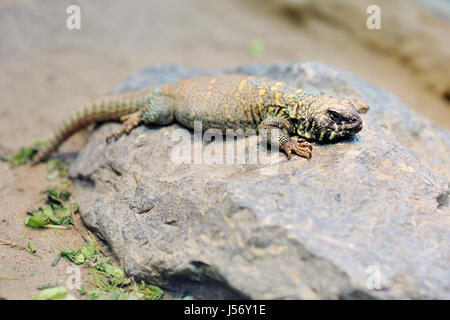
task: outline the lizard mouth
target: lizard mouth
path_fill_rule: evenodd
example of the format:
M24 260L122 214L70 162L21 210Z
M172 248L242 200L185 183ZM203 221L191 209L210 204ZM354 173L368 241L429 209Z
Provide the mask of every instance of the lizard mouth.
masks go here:
M346 136L357 133L357 132L361 131L362 127L362 120L360 116L355 112L344 111L339 112L338 110L328 109L327 111L329 116L331 120L334 124L334 128L340 136Z
M339 133L344 136L355 134L361 131L363 127L361 118L357 119L354 120L354 121L341 124L338 124L337 127Z

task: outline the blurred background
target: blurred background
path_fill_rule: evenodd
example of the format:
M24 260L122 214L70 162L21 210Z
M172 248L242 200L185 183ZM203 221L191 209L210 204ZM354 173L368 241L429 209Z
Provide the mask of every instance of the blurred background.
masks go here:
M154 64L173 63L204 69L216 69L250 63L269 63L279 61L312 60L331 64L350 71L359 77L399 96L405 103L441 127L450 128L450 4L448 0L421 1L405 0L374 1L320 0L135 0L129 1L105 0L68 1L64 0L0 0L0 135L9 139L2 139L0 149L15 149L21 145L27 145L39 137L47 137L62 119L82 104L105 93L135 71ZM66 27L67 7L72 4L80 5L81 30L70 30ZM380 6L381 30L369 30L365 23L369 15L366 11L371 3Z

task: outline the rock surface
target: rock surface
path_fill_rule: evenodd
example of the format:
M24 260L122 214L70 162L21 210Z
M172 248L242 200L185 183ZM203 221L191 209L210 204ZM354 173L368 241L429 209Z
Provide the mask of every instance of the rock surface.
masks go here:
M222 72L248 74L280 79L294 86L328 92L333 95L356 98L369 104L372 109L363 117L364 130L352 140L328 145L315 145L312 159L295 158L289 161L281 154L271 155L263 146L257 146L257 137L239 138L238 143L248 141L247 150L256 147L261 161L255 163L237 164L207 163L212 149L219 154L223 146L221 141L203 142L194 138L191 132L177 125L155 128L141 126L110 144L105 143L106 135L116 129L118 124L105 124L96 130L72 167L70 174L77 187L77 197L85 223L109 243L128 274L172 290L192 295L196 298L314 299L327 298L450 298L450 210L449 206L450 148L450 133L436 127L407 108L395 97L332 66L307 62L246 66ZM146 87L208 73L176 66L160 66L144 70L124 82L115 92ZM195 163L181 163L175 158L181 148L193 146ZM203 162L194 154L199 146L203 148ZM233 141L225 141L225 147L233 147ZM186 139L176 138L183 133Z

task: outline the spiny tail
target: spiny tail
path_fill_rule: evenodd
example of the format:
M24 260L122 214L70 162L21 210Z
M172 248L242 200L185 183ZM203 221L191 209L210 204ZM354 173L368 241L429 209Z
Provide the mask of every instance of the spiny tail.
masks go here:
M67 120L63 124L56 132L51 140L47 144L33 159L32 164L34 165L39 163L45 159L73 134L91 124L106 121L119 121L122 116L135 112L141 108L146 102L145 100L150 92L149 90L140 91L108 96L102 99L96 100L74 114Z

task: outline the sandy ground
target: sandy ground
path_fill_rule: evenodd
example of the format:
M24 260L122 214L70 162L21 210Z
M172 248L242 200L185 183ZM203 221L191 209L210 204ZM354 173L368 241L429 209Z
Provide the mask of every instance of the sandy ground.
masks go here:
M0 153L15 150L40 138L48 137L64 118L83 103L102 95L132 73L153 64L175 63L204 69L230 67L245 63L303 60L321 61L349 70L361 78L396 94L411 107L440 126L450 128L450 106L415 80L414 74L399 61L362 47L354 42L351 37L319 22L312 22L305 26L297 26L283 17L253 7L238 0L226 1L193 0L135 1L126 4L122 1L80 1L82 20L82 30L69 30L65 28L66 8L72 1L18 1L8 0L0 3ZM64 284L68 278L66 261L61 261L55 268L50 265L61 249L78 249L84 240L76 230L69 230L58 233L53 230L33 230L24 226L27 209L36 208L42 203L40 191L48 185L45 166L12 168L8 164L0 162L0 237L25 245L31 239L38 250L39 258L16 248L0 245L0 276L18 277L18 280L0 280L0 297L11 299L29 299L38 292L37 286L58 283ZM64 146L63 151L78 150L83 144L83 135L78 135ZM264 44L265 52L256 58L249 49L250 42L256 40ZM83 270L82 279L85 285L89 277ZM71 294L79 297L74 289Z

